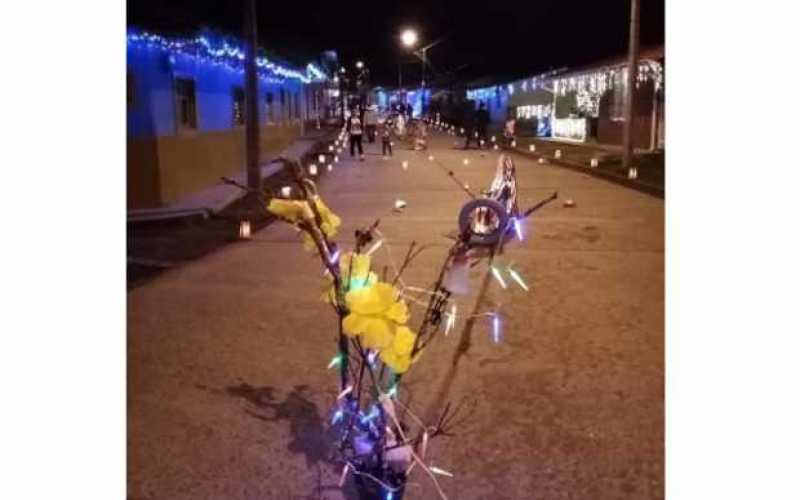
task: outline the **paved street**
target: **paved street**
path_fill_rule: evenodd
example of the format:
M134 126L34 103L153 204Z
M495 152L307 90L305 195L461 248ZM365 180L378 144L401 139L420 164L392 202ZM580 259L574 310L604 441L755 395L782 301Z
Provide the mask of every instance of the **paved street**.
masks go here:
M465 405L456 438L438 438L432 442L432 463L456 475L439 479L450 500L663 498L664 408L664 201L573 171L516 156L521 206L528 206L558 190L559 198L524 223L525 242L511 242L500 262L513 264L531 286L529 293L512 284L504 291L493 279L484 298L476 296L487 267L473 269L471 296L459 299L459 312L484 311L499 305L503 318L502 342L492 343L488 322L478 321L469 329L461 318L449 337L440 336L404 379L402 395L421 416L434 417L447 401ZM128 293L128 495L130 499L343 499L336 487L340 470L329 462L328 412L337 392L337 377L325 367L335 352L336 317L320 299L323 281L320 263L303 251L301 240L290 227L276 223L255 234L253 241L234 244L163 275ZM439 135L427 153L410 152L397 143L391 161L379 158L380 143L367 146L367 162L351 162L347 153L320 185L322 197L343 220L339 241L352 244L354 229L381 217L380 229L388 243L374 255L378 270L401 258L411 240L430 246L403 276L407 285L426 287L434 281L451 241L444 236L455 230L458 211L467 198L441 170L427 160L428 153L474 188L488 187L494 173L497 154L453 150L454 137ZM405 499L436 499L430 480L416 469ZM390 214L396 198L409 203L403 214ZM419 325L423 310L413 307L411 325ZM575 208L562 207L566 198L575 200Z

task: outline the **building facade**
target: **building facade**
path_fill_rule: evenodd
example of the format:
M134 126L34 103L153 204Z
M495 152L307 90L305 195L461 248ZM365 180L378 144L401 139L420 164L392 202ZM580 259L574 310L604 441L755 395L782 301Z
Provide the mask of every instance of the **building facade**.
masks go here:
M475 104L483 103L489 111L492 122L499 124L511 117L516 118L518 133L571 141L619 145L623 142L624 116L624 99L627 83L627 65L624 56L574 69L561 69L515 81L469 89L466 96ZM638 64L633 105L633 143L635 148L655 150L664 147L664 53L662 47L641 52Z
M216 38L205 33L190 39L173 39L129 29L127 36L127 152L128 209L165 206L181 197L216 183L221 176L236 174L245 168L245 106L244 51L235 40ZM304 126L314 125L329 112L329 81L326 75L313 64L308 64L302 71L277 64L263 56L258 58L258 98L261 156L265 160L284 148L299 136Z

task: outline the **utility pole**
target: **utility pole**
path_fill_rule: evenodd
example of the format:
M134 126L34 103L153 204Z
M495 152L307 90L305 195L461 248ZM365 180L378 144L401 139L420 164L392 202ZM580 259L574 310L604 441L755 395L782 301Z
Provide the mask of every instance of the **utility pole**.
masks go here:
M632 140L634 112L633 111L633 99L635 86L637 79L639 43L639 17L640 13L639 4L639 0L631 0L630 34L629 39L629 55L628 59L624 114L623 163L623 168L627 171L631 167L633 148Z
M246 81L245 98L246 144L247 186L252 189L261 189L261 175L259 163L259 131L258 108L258 86L256 62L257 42L256 19L256 11L255 0L244 0L244 27L246 48L245 53L245 77Z

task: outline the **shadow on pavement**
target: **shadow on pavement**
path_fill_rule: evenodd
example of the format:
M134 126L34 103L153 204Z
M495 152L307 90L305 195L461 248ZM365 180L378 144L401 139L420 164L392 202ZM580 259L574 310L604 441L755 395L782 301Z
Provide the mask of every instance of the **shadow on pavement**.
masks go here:
M230 386L221 391L198 385L200 389L224 394L228 396L245 400L248 404L245 408L245 413L264 422L278 422L284 420L289 422L291 439L287 447L291 453L304 455L307 468L316 468L318 480L310 495L302 500L327 500L324 491L334 491L341 494L345 500L360 500L350 482L341 490L337 484L323 484L322 473L322 466L326 464L336 468L342 465L333 460L330 447L336 440L335 433L324 422L315 403L310 398L308 385L296 385L282 401L277 400L275 396L276 388L269 386L257 387L241 381L239 384Z

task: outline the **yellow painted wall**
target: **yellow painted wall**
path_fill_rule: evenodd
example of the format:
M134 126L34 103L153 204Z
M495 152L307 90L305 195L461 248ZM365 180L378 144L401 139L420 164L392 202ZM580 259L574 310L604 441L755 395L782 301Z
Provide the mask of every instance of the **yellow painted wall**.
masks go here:
M129 139L127 149L128 209L148 208L166 205L186 195L218 183L221 176L237 175L245 169L245 137L243 127L234 130L197 133L183 133L178 135L138 140ZM260 136L260 154L262 163L268 160L287 147L300 135L300 123L281 125L261 125Z

